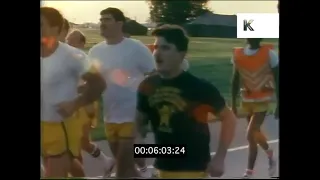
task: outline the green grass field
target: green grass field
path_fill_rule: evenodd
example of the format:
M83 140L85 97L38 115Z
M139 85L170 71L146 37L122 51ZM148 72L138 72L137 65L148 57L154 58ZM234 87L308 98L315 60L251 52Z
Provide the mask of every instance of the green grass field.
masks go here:
M245 43L245 39L231 39L209 38L190 38L190 43L189 50L187 58L190 64L190 72L213 83L220 91L226 99L230 102L230 90L231 86L232 66L230 60L232 53L232 49L235 47L242 47ZM87 37L87 43L86 50L88 50L94 45L99 42L103 40L99 35L98 30L82 29ZM92 138L95 140L105 139L103 122L99 122L98 126L92 133ZM146 44L154 43L154 38L150 36L135 36L131 38L137 39L141 41ZM278 49L278 39L265 39L263 43L269 43L274 44L275 48Z

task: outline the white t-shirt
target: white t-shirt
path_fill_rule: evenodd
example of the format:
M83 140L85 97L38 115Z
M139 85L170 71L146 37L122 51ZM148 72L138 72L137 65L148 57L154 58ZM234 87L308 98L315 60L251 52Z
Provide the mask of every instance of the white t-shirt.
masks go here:
M278 56L274 50L270 49L269 52L269 63L271 68L272 68L276 67L279 63L279 59ZM252 50L252 48L251 50L248 46L244 48L244 54L248 56L251 56L257 53L259 49ZM231 61L231 63L234 64L234 59L232 56Z
M48 57L42 58L41 61L41 121L59 122L64 119L57 113L57 109L56 105L61 102L66 101L72 100L77 97L77 88L81 75L88 71L90 65L88 60L86 54L81 51L66 44L60 42L58 47L54 53Z
M92 47L89 52L89 58L93 61L92 64L98 64L101 73L106 81L107 87L103 95L104 121L107 122L116 123L133 122L135 117L137 98L136 92L140 83L144 78L144 74L153 71L155 68L155 61L149 49L144 44L137 40L130 38L126 38L121 42L114 45L109 45L104 41Z

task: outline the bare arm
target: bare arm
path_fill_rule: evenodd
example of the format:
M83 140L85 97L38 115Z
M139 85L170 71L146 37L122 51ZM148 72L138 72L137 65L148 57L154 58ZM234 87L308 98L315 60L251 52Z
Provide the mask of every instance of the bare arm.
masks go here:
M147 114L149 110L149 106L146 91L145 84L146 86L146 81L142 81L138 89L137 96L137 110L135 120L136 124L138 133L142 136L140 137L145 137L146 135L148 123L148 119L149 121Z
M277 106L275 114L276 118L278 118L279 108L279 59L278 55L274 50L270 50L269 53L270 62L270 66L272 69L273 74L274 78L275 85L275 89L277 101L278 106L277 104Z
M145 138L147 133L147 128L148 122L147 115L139 111L137 111L136 114L135 120L136 124L136 128L138 133L141 137Z
M272 68L275 82L276 94L277 100L279 103L279 66L275 66L277 67Z
M278 119L279 117L279 66L275 66L277 67L272 68L275 82L275 89L277 101L277 106L275 112L275 118Z
M230 145L231 144L235 134L236 124L236 119L237 119L233 112L227 107L225 107L219 114L219 116L221 120L221 128L219 144L216 155L224 158Z
M78 96L74 101L76 105L77 109L84 106L88 105L99 99L102 93L106 87L106 84L97 67L93 66L88 59L88 57L84 53L79 50L80 51L75 51L75 53L79 53L74 55L76 58L71 61L70 64L74 71L74 72L84 83L78 90Z
M220 135L219 144L218 148L216 152L216 157L223 158L225 158L228 149L234 137L236 124L236 117L232 111L226 104L224 99L221 95L220 93L214 86L210 85L210 86L206 88L208 92L204 92L210 94L209 98L208 98L213 109L213 113L221 120L221 130Z
M234 66L233 75L232 82L232 86L231 93L232 97L231 101L232 107L235 113L237 113L237 108L236 110L237 104L237 98L239 93L240 87L240 77L239 73L235 67Z

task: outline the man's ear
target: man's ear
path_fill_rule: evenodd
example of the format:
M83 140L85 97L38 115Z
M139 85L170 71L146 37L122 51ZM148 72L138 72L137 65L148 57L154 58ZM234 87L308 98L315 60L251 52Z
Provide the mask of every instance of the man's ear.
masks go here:
M187 53L186 51L182 51L184 52L180 52L180 55L183 62L183 58L184 60ZM181 61L181 63L182 63L182 62Z

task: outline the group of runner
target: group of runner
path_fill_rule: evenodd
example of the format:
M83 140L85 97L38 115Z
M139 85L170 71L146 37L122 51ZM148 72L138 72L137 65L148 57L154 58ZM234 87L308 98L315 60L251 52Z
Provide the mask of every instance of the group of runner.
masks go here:
M248 46L234 49L232 61L234 65L234 76L232 85L232 108L229 108L218 90L210 83L195 76L188 72L189 64L185 58L188 51L189 40L183 29L176 25L163 25L155 29L152 34L155 38L154 44L147 46L129 36L125 23L126 19L122 11L116 8L108 8L100 11L100 35L105 39L91 48L87 55L84 51L86 40L85 34L78 30L70 31L69 23L58 10L50 7L41 7L41 150L43 161L43 177L85 177L81 149L103 163L104 177L110 177L112 170L116 167L116 178L142 177L151 178L151 172L147 167L145 159L133 157L133 143L141 144L146 134L146 126L151 125L152 131L155 135L155 144L163 145L168 144L185 144L189 155L184 158L156 158L154 166L158 170L157 177L162 178L188 178L221 177L224 172L224 161L235 132L237 117L237 104L236 100L241 88L242 108L248 112L248 123L247 137L249 144L249 157L247 169L243 178L251 178L257 154L257 143L265 150L269 161L269 172L271 177L275 173L276 165L273 150L269 147L265 137L260 129L268 108L269 103L277 91L278 63L278 57L270 46L260 45L262 39L248 39ZM106 156L97 145L90 141L90 132L96 125L102 113L103 115L107 140L114 158ZM221 122L221 130L219 144L215 156L211 157L209 148L210 136L208 125L208 113L214 114Z

